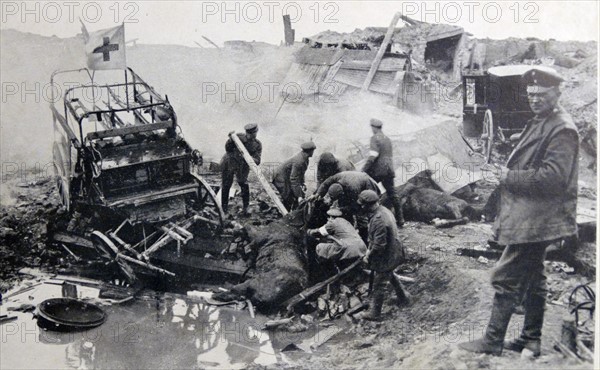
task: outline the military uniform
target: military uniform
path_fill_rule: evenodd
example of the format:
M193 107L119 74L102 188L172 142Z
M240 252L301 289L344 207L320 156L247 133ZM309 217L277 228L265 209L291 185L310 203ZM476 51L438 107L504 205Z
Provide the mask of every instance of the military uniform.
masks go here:
M394 188L394 182L395 172L393 162L393 154L392 143L390 139L380 131L371 136L370 145L369 157L362 170L370 176L377 182L381 182L392 202L394 207L394 214L398 225L402 225L404 221L401 202ZM382 124L380 120L371 119L371 126L381 128Z
M316 192L317 195L324 197L333 184L338 184L343 188L343 193L337 198L338 206L342 211L345 218L350 220L352 217L358 214L360 210L360 206L357 202L360 193L364 190L374 190L379 196L380 192L378 185L370 176L363 172L353 171L344 171L331 176L323 182Z
M355 171L355 167L349 160L335 158L331 153L324 153L321 157L317 166L317 189L327 179L332 176L338 173L346 171ZM330 158L328 155L326 158L326 154L330 154Z
M370 310L361 317L365 319L376 320L380 318L386 286L389 281L395 290L400 303L408 303L408 297L403 288L401 283L394 277L393 270L405 259L404 249L399 239L398 230L396 224L395 219L390 210L378 204L378 196L374 191L366 190L359 195L359 203L368 207L376 207L368 210L369 217L368 232L368 249L366 257L369 268L375 272L371 297Z
M275 170L272 182L281 195L283 205L289 210L296 206L298 198L305 198L305 173L308 167L310 157L315 148L309 149L304 149L310 147L305 143L303 146L303 150L283 163Z
M554 241L574 235L577 231L576 218L579 140L577 130L570 116L557 104L553 109L540 116L536 116L528 122L519 142L508 159L506 177L500 179L499 194L499 211L494 224L495 237L498 243L506 247L492 274L492 285L495 290L494 302L490 321L484 338L475 342L461 344L461 348L476 352L501 354L504 337L515 306L524 298L525 317L521 337L514 341L506 344L506 348L519 351L526 347L536 355L540 355L540 347L546 296L546 278L544 274L544 263L546 247ZM528 94L530 88L551 88L558 85L562 79L554 72L539 71L534 68L524 74L523 78L529 83Z
M390 210L380 205L369 219L368 232L368 262L369 268L375 272L373 283L372 298L370 314L371 318L376 319L380 316L385 293L385 288L388 282L391 283L400 302L407 302L407 296L401 284L394 276L393 271L404 259L404 250L402 245L398 238L398 232L395 219Z
M334 241L326 243L319 243L316 247L316 253L321 258L335 262L339 262L351 261L364 256L367 250L363 241L354 227L344 218L339 217L330 220L322 227L318 229L321 235L333 237Z
M228 208L229 192L235 176L240 187L244 211L248 208L250 195L248 182L249 168L242 155L231 138L229 138L224 146L226 152L221 161L222 182L221 195L221 204L224 211L226 212ZM237 133L238 137L254 160L257 165L260 164L262 152L262 143L257 139L248 137L247 133ZM255 130L255 126L248 126L253 127L251 131Z

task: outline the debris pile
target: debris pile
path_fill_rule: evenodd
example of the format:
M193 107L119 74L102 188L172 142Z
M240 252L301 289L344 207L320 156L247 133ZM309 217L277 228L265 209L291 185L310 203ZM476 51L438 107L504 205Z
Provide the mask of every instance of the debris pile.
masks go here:
M24 266L31 267L51 267L55 263L66 265L67 256L61 251L47 247L47 222L56 216L59 211L59 202L55 193L55 186L49 177L34 181L21 181L17 178L13 178L3 184L3 192L13 193L16 197L15 204L0 205L0 281L2 281L0 292L6 291L17 278L17 271Z

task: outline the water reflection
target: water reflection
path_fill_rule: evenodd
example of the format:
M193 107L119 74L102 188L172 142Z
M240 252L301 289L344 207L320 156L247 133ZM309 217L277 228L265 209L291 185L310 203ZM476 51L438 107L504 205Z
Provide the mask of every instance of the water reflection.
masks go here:
M128 368L242 368L250 364L268 365L276 362L277 358L268 332L259 330L259 319L252 319L247 312L229 308L211 306L185 297L162 293L148 292L137 299L124 304L103 306L108 315L107 321L100 327L80 332L62 333L45 331L35 325L31 313L20 313L14 327L8 327L10 323L0 326L2 333L0 368L71 368L84 369L107 368L115 369ZM27 293L33 295L32 304L37 304L45 299L62 295L61 286L44 284L37 291ZM19 304L18 298L4 306ZM96 297L97 303L103 302Z

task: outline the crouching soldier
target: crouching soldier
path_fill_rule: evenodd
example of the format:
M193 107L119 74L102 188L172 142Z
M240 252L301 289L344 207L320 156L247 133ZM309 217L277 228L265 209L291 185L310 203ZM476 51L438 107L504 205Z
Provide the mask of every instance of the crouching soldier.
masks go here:
M317 188L326 180L330 177L338 173L346 171L351 171L356 170L354 166L350 161L343 159L339 159L335 157L332 153L328 152L323 152L319 158L317 165Z
M345 171L336 174L330 177L322 183L315 193L316 197L324 198L326 203L330 203L337 200L339 208L341 209L345 216L350 215L356 215L360 210L360 206L357 202L360 193L365 190L373 190L379 195L379 189L377 183L370 176L363 172L353 171Z
M398 298L398 303L402 305L407 304L409 299L401 283L394 277L393 270L404 260L404 252L403 247L398 238L398 231L394 217L390 210L380 205L378 194L371 190L364 190L359 196L358 201L369 218L368 231L368 248L363 260L375 273L369 310L360 314L357 318L368 320L380 320L386 286L388 281L392 284Z
M304 199L305 195L305 173L308 167L310 157L312 157L316 146L312 141L303 143L301 146L302 151L287 160L275 169L273 180L273 184L279 192L282 198L283 205L289 210L296 207L300 200Z
M226 152L221 161L222 180L221 203L223 211L227 214L228 208L229 192L233 182L234 174L240 187L243 206L242 213L247 214L249 205L250 193L248 182L249 168L242 155L231 138L229 138L225 145ZM262 143L256 138L258 130L257 124L252 123L245 126L245 133L238 133L237 135L257 165L260 164L262 152Z
M363 241L354 227L348 221L341 217L343 212L336 208L332 208L327 211L328 221L325 225L317 229L309 229L307 232L309 236L316 237L325 237L331 241L319 243L316 247L316 253L319 258L326 261L330 261L337 265L338 268L342 269L352 264L355 260L364 256L367 250Z

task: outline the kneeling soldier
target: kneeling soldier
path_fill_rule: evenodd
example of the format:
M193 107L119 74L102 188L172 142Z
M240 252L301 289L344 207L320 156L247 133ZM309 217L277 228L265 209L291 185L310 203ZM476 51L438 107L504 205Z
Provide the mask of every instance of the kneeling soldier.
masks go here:
M316 254L321 258L335 263L339 268L343 268L349 265L357 259L363 257L367 250L365 244L352 224L342 217L342 212L336 208L332 208L327 211L329 218L327 223L319 229L311 229L306 232L311 236L320 236L329 238L332 242L325 242L319 243L316 247Z

